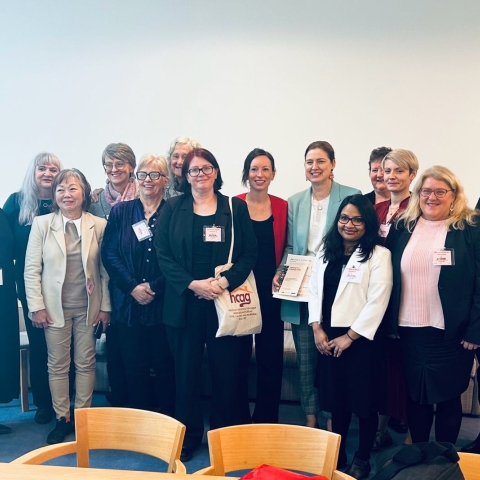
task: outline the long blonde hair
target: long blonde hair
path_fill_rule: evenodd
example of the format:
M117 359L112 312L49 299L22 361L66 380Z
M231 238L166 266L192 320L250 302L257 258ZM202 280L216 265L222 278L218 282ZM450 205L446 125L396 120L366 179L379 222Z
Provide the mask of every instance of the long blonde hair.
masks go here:
M412 232L418 218L422 212L420 206L420 192L426 179L431 178L445 182L451 190L455 192L455 197L449 217L445 221L445 225L448 232L452 228L456 230L463 230L467 224L472 225L478 223L478 212L468 207L468 201L465 195L463 186L458 178L452 171L445 167L436 165L424 171L416 183L411 196L408 206L405 211L401 213L397 219L397 222L401 220L403 221L408 231Z

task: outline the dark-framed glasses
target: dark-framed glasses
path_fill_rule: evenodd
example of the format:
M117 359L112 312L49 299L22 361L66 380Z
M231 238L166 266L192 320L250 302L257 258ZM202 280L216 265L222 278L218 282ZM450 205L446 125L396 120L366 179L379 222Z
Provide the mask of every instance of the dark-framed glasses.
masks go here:
M196 167L194 167L188 170L188 174L192 177L200 176L200 172L202 172L206 175L210 175L213 171L214 167L210 165L208 165L200 168Z
M342 214L338 219L339 223L346 225L347 224L348 224L350 220L354 226L358 226L363 225L364 221L362 217L355 217L351 218L346 215Z
M137 171L136 176L138 180L144 180L148 177L153 181L157 180L161 177L165 177L167 176L162 173L157 171L149 172L149 173L142 171Z
M114 167L118 170L123 170L125 167L127 163L128 162L119 161L115 161L117 162L107 162L103 164L103 166L106 172L110 172L112 171Z
M430 197L431 193L433 192L436 198L444 198L448 191L452 192L455 190L450 190L438 188L438 189L421 188L420 191L420 195L423 197Z

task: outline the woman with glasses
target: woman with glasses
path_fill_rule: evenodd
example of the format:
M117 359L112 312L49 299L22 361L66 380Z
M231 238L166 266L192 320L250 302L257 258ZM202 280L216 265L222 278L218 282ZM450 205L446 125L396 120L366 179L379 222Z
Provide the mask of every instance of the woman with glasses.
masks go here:
M110 212L113 206L120 202L135 199L139 196L138 186L133 172L136 166L136 159L133 151L128 145L121 143L112 143L107 146L102 154L102 162L107 178L105 189L96 189L92 195L92 203L88 212L108 220ZM107 400L114 406L121 407L129 403L127 390L125 368L121 353L116 324L114 320L106 333L107 368L110 391L106 396Z
M131 201L118 203L111 211L105 233L102 251L102 259L111 279L109 284L112 307L112 318L116 324L121 352L126 371L127 386L130 405L134 408L149 410L153 408L150 392L150 367L152 366L156 374L156 389L161 413L173 415L174 393L174 367L162 319L164 301L165 283L164 275L159 267L153 245L153 238L156 231L160 211L164 204L163 195L168 183L168 170L165 158L159 155L147 154L141 158L136 175L140 194L139 198Z
M403 361L408 392L407 417L413 442L428 442L433 420L433 408L436 403L435 434L437 442L456 443L462 420L461 394L468 388L474 353L480 343L480 233L478 213L468 207L462 184L452 171L442 166L434 166L423 173L414 189L408 206L387 238L387 246L392 252L394 286L387 317L387 332L400 336Z
M361 193L359 190L339 184L333 180L333 171L336 165L335 154L332 146L327 141L315 141L306 148L304 165L306 180L311 184L306 190L296 194L288 199L288 217L287 242L282 261L273 280L273 289L280 287L278 280L281 271L287 260L288 254L315 256L318 251L324 235L332 225L339 206L343 199L349 195ZM306 416L306 425L310 427L317 427L318 401L318 394L314 385L314 381L317 358L317 353L312 330L308 324L308 307L306 302L302 303L286 300L282 300L281 313L282 320L292 323L292 330L299 368L301 405Z
M132 200L138 197L138 187L135 181L134 171L136 166L136 159L133 151L128 145L121 143L112 143L107 146L102 154L102 164L107 176L106 186L104 190L95 190L98 195L98 202L93 197L89 212L97 216L102 217L108 220L111 208L116 204L122 201Z
M194 139L183 136L178 136L171 144L167 155L167 159L169 170L169 176L170 180L168 188L165 191L165 199L171 198L182 194L183 192L182 188L183 182L182 167L187 154L195 148L199 148L202 146Z
M326 235L313 267L308 296L309 322L313 330L316 347L319 353L316 381L319 394L319 405L321 409L332 413L332 430L342 436L338 464L341 469L347 464L345 446L352 413L359 417L359 445L348 474L355 478L366 478L370 471L369 458L377 427L377 412L383 400L381 358L378 343L375 336L388 304L392 287L391 253L381 245L381 239L378 234L378 222L371 203L362 194L345 197L341 203L332 226Z
M244 283L255 264L257 253L257 244L246 202L232 197L234 240L232 267L215 278L215 267L227 264L231 242L232 217L228 197L223 196L219 191L223 183L218 163L212 153L204 149L194 149L186 157L182 168L185 194L168 200L161 214L160 224L155 240L158 260L166 278L166 300L163 317L175 361L176 389L175 417L187 426L181 459L186 462L191 459L194 449L201 444L204 428L200 396L201 367L205 344L212 378L212 404L210 427L214 429L240 423L239 394L239 378L242 337L227 336L216 338L218 322L214 301L224 290L233 291Z
M399 214L407 208L410 198L410 186L417 174L419 163L417 158L413 152L403 149L394 149L385 155L382 162L382 168L384 172L384 181L391 196L391 199L374 205L380 225L380 234L384 241ZM406 424L406 386L401 361L400 344L397 337L386 338L385 359L387 367L387 389L388 395L386 409L379 414L379 422L373 450L379 450L393 444L393 439L388 430L388 425L400 433L406 433L408 428Z
M7 200L4 206L4 211L8 218L14 238L15 274L18 298L21 302L29 341L29 360L30 374L33 402L37 407L34 419L36 423L41 424L51 423L52 415L52 402L49 384L47 365L47 348L43 329L35 328L29 317L24 278L25 257L32 224L36 217L51 213L52 199L52 182L62 168L61 162L54 154L43 152L37 155L29 164L20 191L12 194Z

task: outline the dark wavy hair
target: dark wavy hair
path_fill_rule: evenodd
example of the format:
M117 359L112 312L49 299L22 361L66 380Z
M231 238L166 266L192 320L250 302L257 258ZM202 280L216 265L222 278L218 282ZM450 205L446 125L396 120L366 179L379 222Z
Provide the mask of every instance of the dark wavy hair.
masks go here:
M191 194L191 186L186 177L192 160L195 157L199 157L204 159L208 161L217 171L217 177L214 184L214 191L217 192L222 188L223 182L219 165L216 159L213 154L209 151L203 148L195 148L189 152L185 158L182 168L182 176L184 180L182 187L182 191L187 194Z
M271 163L272 171L274 172L276 171L275 166L275 161L272 155L268 152L260 148L255 148L248 154L244 162L242 174L242 185L246 186L248 179L250 167L254 159L260 156L265 156L269 159Z
M367 198L360 194L345 197L340 205L331 228L330 228L323 240L324 262L331 262L341 257L344 252L344 240L341 236L338 230L338 223L341 213L345 206L350 204L356 207L359 211L364 223L365 231L359 242L359 245L362 256L360 262L366 262L371 256L375 247L382 244L382 240L379 234L379 225L376 213L371 203Z

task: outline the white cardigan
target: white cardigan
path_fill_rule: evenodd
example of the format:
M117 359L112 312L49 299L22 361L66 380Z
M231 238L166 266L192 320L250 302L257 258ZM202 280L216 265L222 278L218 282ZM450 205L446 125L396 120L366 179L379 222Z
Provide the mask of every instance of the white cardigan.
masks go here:
M372 340L382 320L388 304L393 284L391 256L390 251L384 247L376 246L370 259L360 264L361 256L359 248L354 252L348 262L340 280L332 308L331 317L331 323L333 327L349 327L361 336ZM308 297L309 319L309 324L322 322L322 310L324 279L324 274L328 263L323 262L323 249L316 256L309 285ZM360 283L349 282L345 279L347 270L352 267L358 268L362 272Z

